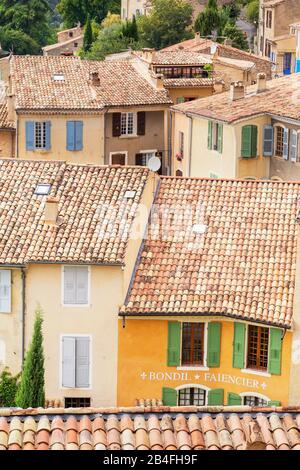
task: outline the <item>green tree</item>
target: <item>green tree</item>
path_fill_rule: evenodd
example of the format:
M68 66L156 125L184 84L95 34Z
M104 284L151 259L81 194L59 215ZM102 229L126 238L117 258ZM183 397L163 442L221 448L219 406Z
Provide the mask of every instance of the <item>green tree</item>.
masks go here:
M244 50L248 50L249 49L249 45L242 30L235 25L237 24L230 22L228 22L225 26L223 30L223 36L226 38L230 39L232 42L232 46L236 48Z
M136 49L139 47L139 44L135 42L132 38L124 36L123 31L123 25L116 23L108 27L101 29L97 38L88 54L83 54L82 56L89 59L96 60L104 60L107 55L110 54L121 52L129 48Z
M136 43L139 39L138 31L135 17L134 15L132 21L128 20L124 21L122 27L122 33L125 39L126 38L131 38L133 42L134 40Z
M84 36L83 41L83 50L85 53L89 51L90 51L93 41L93 33L91 20L89 16L88 17L87 22L85 28Z
M259 16L259 0L252 0L252 2L251 0L247 6L246 10L246 14L247 18L251 23L255 24L258 24Z
M0 407L16 407L16 394L18 389L19 383L20 374L13 376L10 371L6 367L3 371L0 376Z
M57 9L61 16L65 27L72 27L79 22L82 24L86 24L88 16L89 15L91 19L95 19L99 24L106 17L108 12L115 13L119 14L121 9L121 0L60 0Z
M7 28L0 27L0 42L3 49L7 51L12 51L16 54L21 54L19 55L28 54L38 54L40 50L40 45L24 32Z
M219 11L217 3L217 0L208 0L206 7L203 12L200 12L195 22L195 31L199 32L201 36L210 36L217 32L219 27L220 22Z
M38 308L36 312L36 316L32 341L26 354L21 377L21 382L16 395L16 402L17 406L25 409L31 407L43 407L45 404L44 379L44 361L43 340L42 329L43 319L41 310Z
M137 21L138 25L139 37L143 46L152 47L156 49L160 49L192 37L191 29L193 9L191 5L185 0L152 0L153 7L151 13L147 15L140 16Z

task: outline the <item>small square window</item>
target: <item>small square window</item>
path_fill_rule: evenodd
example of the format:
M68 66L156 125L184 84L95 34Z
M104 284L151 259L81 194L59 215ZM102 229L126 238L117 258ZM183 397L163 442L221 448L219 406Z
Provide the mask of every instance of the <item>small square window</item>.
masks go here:
M35 195L48 195L50 193L51 185L49 184L38 184L35 190Z
M66 397L65 400L65 408L83 408L90 407L91 403L91 399L90 398L82 397Z
M53 80L56 81L64 81L65 79L64 74L60 73L55 74L53 76Z
M136 193L136 191L132 191L128 190L125 193L124 198L127 199L133 199L135 197Z

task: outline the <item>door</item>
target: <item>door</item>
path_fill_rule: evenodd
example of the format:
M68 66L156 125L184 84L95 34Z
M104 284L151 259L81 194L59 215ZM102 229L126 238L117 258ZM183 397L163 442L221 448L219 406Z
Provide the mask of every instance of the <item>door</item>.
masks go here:
M291 70L292 54L289 52L285 53L284 52L283 63L283 71L284 75L288 75L291 74Z

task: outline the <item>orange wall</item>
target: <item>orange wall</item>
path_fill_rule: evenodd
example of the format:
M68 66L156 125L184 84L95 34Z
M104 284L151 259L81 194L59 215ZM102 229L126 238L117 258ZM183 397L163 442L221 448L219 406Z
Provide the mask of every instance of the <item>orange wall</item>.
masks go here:
M119 348L118 371L118 391L117 400L119 406L133 406L136 399L162 398L162 387L175 388L182 385L198 384L210 388L224 388L225 404L228 392L238 393L247 392L258 393L267 397L271 400L281 401L282 405L288 405L291 348L292 333L287 332L283 341L282 360L282 375L269 377L250 373L243 373L238 369L232 367L232 349L234 326L233 321L222 321L221 342L221 363L219 368L215 369L179 371L176 367L167 367L168 322L166 320L126 319L125 328L122 327L122 321L119 322ZM173 380L164 376L165 373L177 373ZM232 379L239 383L232 383ZM219 378L217 374L224 375Z

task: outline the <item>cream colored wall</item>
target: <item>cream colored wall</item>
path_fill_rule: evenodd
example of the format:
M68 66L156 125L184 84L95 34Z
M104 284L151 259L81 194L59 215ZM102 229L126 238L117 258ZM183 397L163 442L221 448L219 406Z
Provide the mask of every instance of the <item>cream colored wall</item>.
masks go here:
M133 15L137 16L136 15L136 9L140 10L140 12L144 13L144 6L145 0L122 0L121 3L121 14L123 19L132 19ZM123 11L125 11L125 16L123 16Z
M174 103L175 104L177 104L177 99L182 97L187 98L192 98L196 99L208 96L211 96L213 93L213 87L206 87L198 88L192 87L194 88L176 88L168 89L170 97Z
M225 88L229 90L231 82L240 81L248 83L247 82L247 72L245 72L241 69L235 68L237 67L232 67L216 62L214 62L214 69L215 77L218 79L223 79L225 82Z
M63 160L74 163L86 164L88 163L101 165L104 164L104 119L103 115L91 116L93 115L43 115L34 114L30 115L23 115L19 116L19 129L18 146L19 150L18 154L19 158L38 160ZM31 151L26 151L26 121L51 121L51 149L48 151L41 150ZM83 129L83 151L68 151L66 148L66 140L67 136L66 125L67 121L80 120L84 122Z
M289 392L289 404L300 406L300 225L298 222L297 229L297 246L296 269L296 276L295 289L294 302L293 325L292 350L291 357L290 385Z
M44 340L46 379L46 398L63 400L64 397L92 397L92 406L112 406L116 404L117 375L118 327L118 308L123 302L122 280L123 276L121 267L91 266L90 276L91 282L90 307L63 307L62 302L62 267L58 265L47 265L30 265L27 274L27 304L26 327L26 346L31 341L35 312L38 304L42 307L44 318ZM60 381L60 368L61 358L60 353L61 337L64 334L90 335L92 339L92 351L91 360L92 368L91 377L92 385L91 390L75 389L62 389Z
M14 155L14 132L4 130L0 130L0 158L13 157Z
M172 176L175 176L177 170L182 171L183 176L189 176L189 165L190 143L190 131L191 119L186 116L186 115L179 112L172 112L172 167L171 172ZM179 152L180 145L179 136L179 132L183 132L184 136L184 157L182 161L177 161L176 156Z
M0 360L0 372L7 366L14 375L21 371L22 357L22 276L21 269L13 269L12 271L12 288L11 286L12 298L11 302L12 308L11 313L0 313L0 349L1 353Z

